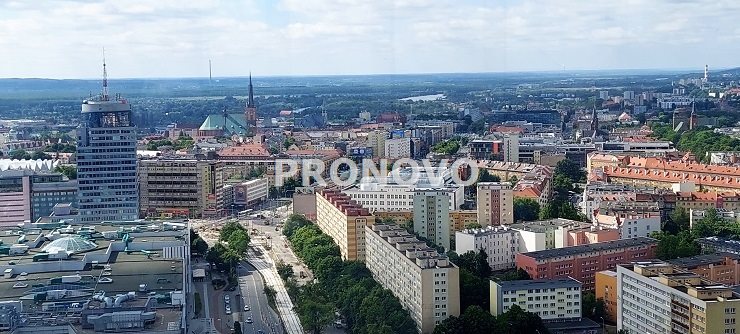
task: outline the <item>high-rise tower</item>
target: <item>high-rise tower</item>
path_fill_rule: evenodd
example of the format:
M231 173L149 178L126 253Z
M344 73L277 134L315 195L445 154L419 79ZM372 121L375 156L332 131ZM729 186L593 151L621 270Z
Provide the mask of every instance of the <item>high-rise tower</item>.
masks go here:
M118 95L112 98L108 95L106 63L103 59L103 81L101 94L81 102L82 122L78 129L77 163L78 191L77 196L81 223L97 223L104 221L132 220L138 218L138 192L137 175L136 132L131 120L131 109L129 103Z
M251 125L256 125L257 115L256 116L257 110L254 100L253 88L251 74L250 72L249 78L248 95L248 99L245 110L245 118L247 122Z

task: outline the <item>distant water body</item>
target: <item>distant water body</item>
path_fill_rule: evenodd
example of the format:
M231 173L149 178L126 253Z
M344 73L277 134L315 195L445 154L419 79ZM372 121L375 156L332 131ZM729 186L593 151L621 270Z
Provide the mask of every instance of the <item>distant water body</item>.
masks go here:
M446 98L447 97L443 94L436 94L432 95L428 95L416 96L404 98L399 99L399 100L404 101L410 101L414 102L423 101L433 101Z

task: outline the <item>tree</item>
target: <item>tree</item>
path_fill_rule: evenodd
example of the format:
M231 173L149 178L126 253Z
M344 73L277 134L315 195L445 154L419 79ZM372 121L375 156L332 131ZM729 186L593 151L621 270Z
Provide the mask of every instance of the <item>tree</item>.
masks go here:
M460 147L460 142L456 139L451 139L444 141L438 143L431 148L432 152L445 154L450 155L456 154Z
M584 182L586 178L586 174L577 163L567 159L558 162L555 169L554 174L557 175L563 175L567 177L573 182L570 183Z
M26 160L31 159L31 155L26 151L22 149L19 149L11 151L9 157L12 159L22 160Z
M301 302L298 308L298 314L301 320L303 327L314 334L320 334L324 328L332 323L334 319L334 307L329 303L325 303L312 299Z
M535 200L530 198L515 198L513 202L513 213L515 221L531 221L536 220L539 216L540 207L539 203Z
M239 229L230 234L228 238L228 248L236 254L241 255L246 253L250 239L248 234L245 229Z
M499 176L490 174L487 169L481 169L480 168L477 182L499 182L501 181Z
M242 332L241 323L238 321L234 321L234 333L237 334L241 334Z
M688 212L682 207L677 207L669 216L669 218L663 224L661 228L662 231L673 234L677 234L682 231L689 230L690 226L690 218Z
M276 267L278 273L281 278L285 281L293 277L294 273L293 267L290 265L282 261L278 261L280 262L277 262Z
M677 235L664 232L654 232L651 236L659 240L656 250L656 257L662 260L668 260L676 258L693 256L699 254L701 249L695 241L695 238L689 230L679 232Z
M194 240L191 239L191 252L194 253L198 254L202 256L207 254L208 249L208 245L202 238L198 237Z
M77 178L77 170L75 166L69 166L59 165L53 170L56 172L61 173L67 177L68 179L73 180Z
M472 222L474 223L469 223L464 226L464 229L478 229L482 228L482 225L476 222Z
M583 316L587 317L595 321L597 321L605 315L605 307L604 300L601 298L597 299L593 292L587 292L582 295L582 308Z
M245 229L242 225L235 221L229 221L221 227L221 230L219 236L219 241L228 241L232 233L238 230L245 230Z
M548 329L545 327L540 317L535 314L530 312L526 312L516 304L513 304L510 309L499 317L500 323L509 325L509 332L514 333L540 333L542 334L549 333Z
M295 232L295 231L304 226L312 224L312 222L302 215L298 214L293 214L288 217L284 225L282 232L286 237L290 238Z
M48 154L42 151L36 151L31 155L31 159L36 160L47 160L51 159L51 156Z

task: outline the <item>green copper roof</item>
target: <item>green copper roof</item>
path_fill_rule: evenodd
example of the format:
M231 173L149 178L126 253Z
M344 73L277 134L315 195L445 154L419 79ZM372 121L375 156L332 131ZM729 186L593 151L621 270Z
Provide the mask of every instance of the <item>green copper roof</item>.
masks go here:
M209 115L199 128L199 130L224 130L224 135L246 135L249 131L249 126L243 113L236 113L234 114L215 114Z

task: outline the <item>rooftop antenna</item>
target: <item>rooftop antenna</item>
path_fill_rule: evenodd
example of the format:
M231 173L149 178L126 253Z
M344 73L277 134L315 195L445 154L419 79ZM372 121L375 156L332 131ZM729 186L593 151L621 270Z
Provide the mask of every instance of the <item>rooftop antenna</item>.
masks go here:
M704 83L708 82L708 65L705 65L703 81L706 82Z
M105 57L105 51L103 47L103 70L102 97L102 101L108 101L109 99L108 90L107 73Z
M211 59L209 59L209 84L212 84L212 66Z

